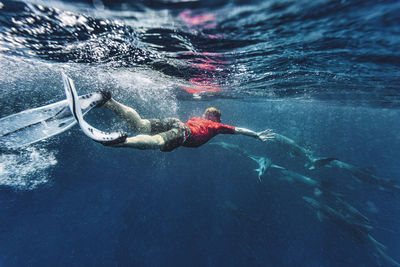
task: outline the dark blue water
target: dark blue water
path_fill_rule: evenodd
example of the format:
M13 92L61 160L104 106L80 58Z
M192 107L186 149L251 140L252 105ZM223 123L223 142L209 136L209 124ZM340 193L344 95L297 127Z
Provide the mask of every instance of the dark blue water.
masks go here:
M103 1L38 1L0 1L0 117L65 99L61 78L62 70L73 78L80 94L108 88L116 99L135 108L145 117L178 117L185 121L192 116L200 116L206 107L215 106L221 109L223 123L258 130L271 128L313 151L316 156L334 157L395 183L400 183L400 111L400 51L400 3L396 1ZM317 198L316 190L300 183L290 183L271 169L258 182L255 161L215 145L207 144L197 149L181 148L169 153L103 147L87 138L78 127L24 149L13 151L2 149L0 157L0 266L370 266L391 266L370 243L330 218L319 221L314 210L307 207L302 196ZM254 155L268 157L273 163L318 180L368 217L374 227L369 234L387 247L386 254L399 261L400 237L399 192L388 192L376 184L359 181L343 170L332 168L307 169L304 160L274 142L265 144L244 136L218 136L212 141L223 141L237 145ZM99 108L87 116L88 120L101 129L119 129L126 126L110 112Z

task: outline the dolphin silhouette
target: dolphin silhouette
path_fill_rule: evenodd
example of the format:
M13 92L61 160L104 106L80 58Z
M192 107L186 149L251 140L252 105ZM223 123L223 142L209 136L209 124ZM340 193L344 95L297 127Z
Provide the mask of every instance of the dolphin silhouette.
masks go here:
M290 152L306 160L305 167L307 167L311 170L316 168L317 167L323 166L336 159L337 158L327 157L314 157L313 155L313 151L303 147L298 144L292 139L283 135L276 133L275 132L275 136L274 140L287 147L290 149Z
M335 168L342 169L348 172L354 177L363 182L376 185L384 189L394 192L400 192L400 185L396 184L395 180L390 180L377 176L369 171L344 162L336 159L334 159L325 164L320 166L332 167Z
M395 260L387 254L385 252L386 247L375 239L369 232L374 228L371 224L363 222L364 221L358 222L358 216L354 216L353 217L354 213L345 215L329 206L309 197L303 196L302 199L306 202L308 206L315 210L317 213L318 218L322 221L322 218L327 218L331 221L339 226L344 230L348 232L356 239L369 244L374 249L374 253L378 255L389 263L394 266L400 266L400 264Z

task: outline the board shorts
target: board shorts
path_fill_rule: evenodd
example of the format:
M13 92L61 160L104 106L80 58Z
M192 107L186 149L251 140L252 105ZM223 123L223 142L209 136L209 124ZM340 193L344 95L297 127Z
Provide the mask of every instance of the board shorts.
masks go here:
M166 118L164 119L149 119L151 128L151 134L153 135L158 134L164 139L165 143L160 149L160 151L165 152L169 152L175 149L185 143L187 139L189 139L191 135L191 132L188 126L180 120L176 118Z

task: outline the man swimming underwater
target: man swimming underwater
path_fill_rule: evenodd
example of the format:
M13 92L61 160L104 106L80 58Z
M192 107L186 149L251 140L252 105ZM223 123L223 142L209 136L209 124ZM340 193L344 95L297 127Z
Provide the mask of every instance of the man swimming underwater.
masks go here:
M218 134L239 134L256 138L264 142L273 139L274 135L270 129L259 132L255 132L247 129L221 124L221 112L217 109L213 107L209 108L205 111L204 117L194 117L189 119L186 123L176 118L154 119L142 119L137 111L118 102L112 98L110 91L102 91L103 97L103 102L98 106L103 106L113 111L129 124L130 127L135 131L143 134L130 137L125 133L118 139L110 142L104 141L99 143L107 146L120 147L127 147L145 150L148 149L159 149L164 152L169 152L181 146L188 147L198 147L204 144Z

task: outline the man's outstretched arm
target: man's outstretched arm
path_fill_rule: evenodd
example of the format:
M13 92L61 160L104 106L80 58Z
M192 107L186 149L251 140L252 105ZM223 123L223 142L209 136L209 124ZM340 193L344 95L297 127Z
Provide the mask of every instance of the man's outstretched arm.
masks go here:
M274 139L275 135L272 131L272 129L268 129L260 132L256 132L245 128L235 127L235 134L239 134L256 138L264 142L270 140Z

